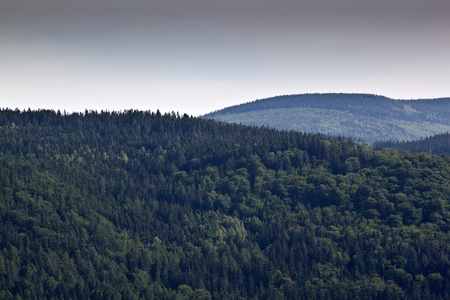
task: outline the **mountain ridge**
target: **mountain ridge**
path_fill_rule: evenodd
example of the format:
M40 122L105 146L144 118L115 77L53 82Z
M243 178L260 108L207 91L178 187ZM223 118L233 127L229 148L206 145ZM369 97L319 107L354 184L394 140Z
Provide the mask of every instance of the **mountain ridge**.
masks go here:
M431 135L443 133L450 130L450 98L421 99L411 100L396 100L383 96L371 94L355 94L337 93L317 94L304 94L279 96L257 100L229 107L201 116L206 119L210 118L220 121L255 126L267 126L282 130L292 130L310 133L320 133L335 136L343 136L365 141L371 143L382 140L402 141L420 139Z

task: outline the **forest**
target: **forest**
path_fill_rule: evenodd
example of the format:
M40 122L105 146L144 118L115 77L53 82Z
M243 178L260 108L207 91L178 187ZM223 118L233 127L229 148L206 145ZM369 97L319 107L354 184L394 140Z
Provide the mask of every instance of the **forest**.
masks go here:
M403 152L407 151L412 152L424 152L430 154L435 154L450 153L450 133L446 133L440 134L434 136L428 137L422 139L411 141L396 141L398 142L390 141L382 141L374 143L374 148L393 148Z
M50 110L25 111L0 109L0 299L327 299L450 299L450 156L405 152L390 149L376 150L345 139L332 139L319 135L223 123L172 113L141 111L62 113Z
M255 126L266 126L282 130L293 130L310 133L319 133L335 137L340 136L348 137L371 144L380 141L393 141L398 142L416 140L450 131L450 98L410 100L395 100L379 95L365 94L327 93L325 94L305 94L280 96L258 100L230 107L204 115L202 118L213 119L218 121Z

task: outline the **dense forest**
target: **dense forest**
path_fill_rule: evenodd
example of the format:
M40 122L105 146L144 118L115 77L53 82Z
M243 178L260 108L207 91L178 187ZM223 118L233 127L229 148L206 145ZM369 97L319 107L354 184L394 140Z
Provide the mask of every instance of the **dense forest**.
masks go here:
M214 119L220 121L255 126L266 126L283 130L294 130L309 133L319 133L331 136L343 136L370 143L389 140L396 141L415 140L450 131L450 98L411 100L396 100L377 95L363 94L329 93L331 94L307 94L279 96L255 101L222 109L208 114L201 118Z
M450 134L449 132L437 135L414 141L407 141L397 142L387 141L374 143L374 148L393 148L403 152L407 151L412 152L424 152L429 154L433 154L450 153Z
M450 158L449 154L401 153L395 150L374 150L347 140L329 139L319 135L227 124L175 114L143 111L63 113L46 110L32 111L1 109L0 115L0 299L41 298L64 299L411 299L450 299Z

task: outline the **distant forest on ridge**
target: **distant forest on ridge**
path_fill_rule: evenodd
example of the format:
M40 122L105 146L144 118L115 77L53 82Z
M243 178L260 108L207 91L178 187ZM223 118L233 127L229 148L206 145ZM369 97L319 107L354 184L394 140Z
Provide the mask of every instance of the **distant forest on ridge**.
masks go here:
M307 94L279 96L255 101L222 109L202 116L220 121L255 126L265 126L282 130L293 130L309 133L320 133L331 136L349 137L361 141L370 143L391 141L398 142L422 139L438 134L442 134L450 131L450 98L410 100L395 100L382 96L367 94L335 94Z

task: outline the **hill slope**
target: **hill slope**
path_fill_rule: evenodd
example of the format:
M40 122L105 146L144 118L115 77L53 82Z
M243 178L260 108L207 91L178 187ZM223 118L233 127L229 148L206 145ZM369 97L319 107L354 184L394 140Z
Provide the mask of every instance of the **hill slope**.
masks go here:
M432 135L450 131L450 98L427 100L395 100L380 96L364 94L306 94L300 95L280 96L256 101L223 109L203 116L204 118L233 123L257 126L266 126L284 130L293 130L311 133L321 133L333 136L345 136L369 142L384 140L398 141L419 139Z
M418 140L413 141L393 142L386 141L384 142L378 142L374 144L374 147L379 148L394 148L400 151L421 152L432 154L450 153L450 133L446 133L437 135Z
M119 113L91 113L64 115L50 111L25 112L2 110L0 116L0 299L88 299L237 299L241 298L277 299L448 299L450 287L450 159L449 155L404 154L387 150L377 151L348 142L326 139L320 136L227 124L193 118L134 111Z

